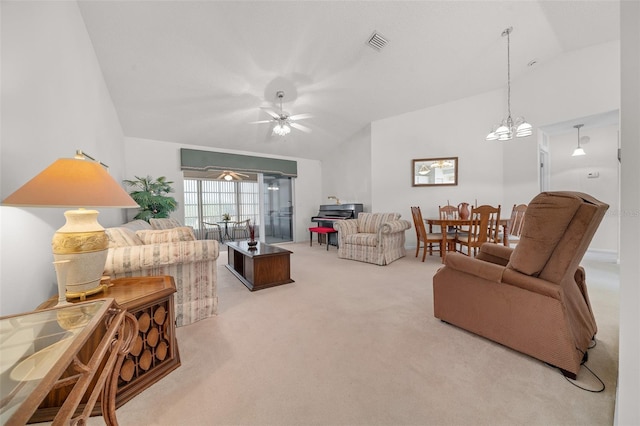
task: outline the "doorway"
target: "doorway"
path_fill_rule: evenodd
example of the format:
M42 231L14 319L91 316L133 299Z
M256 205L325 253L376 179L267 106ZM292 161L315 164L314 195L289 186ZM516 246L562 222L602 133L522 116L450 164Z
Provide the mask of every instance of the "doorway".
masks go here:
M540 186L542 190L559 191L578 191L592 196L610 206L598 229L590 245L590 252L613 259L617 259L620 233L619 210L620 202L619 191L620 187L619 172L620 163L617 158L617 152L619 145L619 112L617 110L604 113L581 117L539 127L542 134L539 147L540 157ZM572 155L578 146L583 147L584 155Z
M293 241L293 218L294 214L292 194L293 194L293 179L289 177L283 177L279 175L274 175L264 174L262 186L263 200L263 205L262 214L264 226L264 243L274 243L289 242Z

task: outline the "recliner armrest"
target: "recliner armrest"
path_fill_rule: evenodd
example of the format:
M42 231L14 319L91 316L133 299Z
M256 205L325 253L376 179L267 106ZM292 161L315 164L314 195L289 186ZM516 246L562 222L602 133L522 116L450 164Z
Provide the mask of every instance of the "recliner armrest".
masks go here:
M411 227L411 222L401 219L397 220L391 221L383 223L381 227L380 232L384 234L388 234L393 233L405 231Z
M343 235L352 234L358 233L358 219L346 219L344 220L340 220L333 223L333 228Z
M510 285L539 294L557 299L560 299L560 287L556 284L534 277L526 275L507 267L467 256L460 253L452 253L446 255L445 262L445 266L455 270L475 276L488 281Z
M523 274L511 268L506 268L506 269L503 275L503 283L514 286L540 294L560 300L561 287L557 284L534 277Z
M505 266L508 264L510 258L514 248L507 247L503 245L492 243L486 243L481 246L476 259L482 260L488 262Z
M490 281L499 283L502 282L502 276L506 267L493 263L484 261L464 255L460 253L451 253L446 255L444 265L453 269L462 272Z

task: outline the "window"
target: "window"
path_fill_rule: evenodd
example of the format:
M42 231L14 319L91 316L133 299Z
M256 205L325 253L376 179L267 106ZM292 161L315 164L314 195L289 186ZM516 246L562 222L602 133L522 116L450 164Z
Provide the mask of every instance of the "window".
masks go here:
M184 198L185 226L193 226L198 238L204 238L204 231L203 222L215 223L222 221L222 214L228 213L233 221L250 219L252 224L259 224L259 187L257 182L243 181L230 181L184 178Z

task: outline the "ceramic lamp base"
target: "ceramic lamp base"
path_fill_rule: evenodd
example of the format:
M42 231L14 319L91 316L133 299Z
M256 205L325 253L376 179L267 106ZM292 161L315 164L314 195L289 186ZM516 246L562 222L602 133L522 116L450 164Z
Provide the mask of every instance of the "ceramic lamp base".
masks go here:
M97 221L98 212L94 210L80 210L65 211L66 224L54 234L52 245L55 262L69 260L65 285L67 298L74 294L102 291L100 282L104 271L108 250L108 239L103 228Z

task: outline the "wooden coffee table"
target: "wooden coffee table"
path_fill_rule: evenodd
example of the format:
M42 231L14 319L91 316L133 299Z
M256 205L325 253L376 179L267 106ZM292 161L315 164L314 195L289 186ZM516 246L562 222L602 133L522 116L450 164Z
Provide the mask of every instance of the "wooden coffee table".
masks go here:
M227 242L228 252L228 260L227 269L233 273L249 290L253 291L294 282L290 277L290 257L291 251L275 246L259 242L254 249L250 249L247 241L240 241L238 242Z

